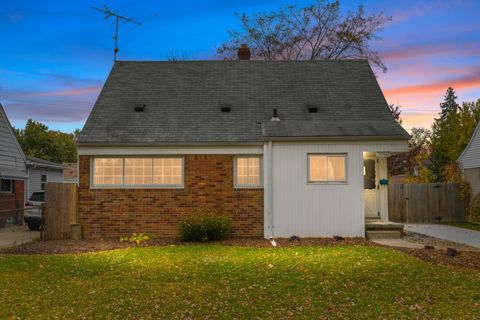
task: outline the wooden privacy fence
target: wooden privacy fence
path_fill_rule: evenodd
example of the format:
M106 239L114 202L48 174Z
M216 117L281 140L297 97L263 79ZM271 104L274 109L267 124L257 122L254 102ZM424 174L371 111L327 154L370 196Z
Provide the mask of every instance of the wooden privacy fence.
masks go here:
M77 200L78 194L76 184L56 183L47 183L45 189L45 201L44 216L43 239L47 240L60 239L67 239L70 235L70 226L78 222Z
M467 201L461 197L461 185L454 183L412 183L410 184L393 184L389 186L388 194L389 212L389 220L394 222L415 223L432 223L440 221L465 221L465 216Z

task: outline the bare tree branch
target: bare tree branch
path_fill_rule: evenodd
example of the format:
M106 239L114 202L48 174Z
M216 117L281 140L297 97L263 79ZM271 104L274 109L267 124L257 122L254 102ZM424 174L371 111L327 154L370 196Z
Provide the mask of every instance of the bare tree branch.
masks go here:
M243 14L239 15L240 21L240 30L229 31L229 40L224 43L217 49L217 54L226 59L235 59L237 50L241 44L246 43L251 47L252 59L263 60L311 60L328 59L332 60L347 59L366 59L374 66L386 72L386 68L378 52L371 49L370 45L372 41L381 39L379 34L391 18L387 16L382 12L375 14L366 14L361 6L355 11L342 15L340 11L340 1L317 0L315 4L304 7L293 5L284 7L269 13L257 13L250 16Z

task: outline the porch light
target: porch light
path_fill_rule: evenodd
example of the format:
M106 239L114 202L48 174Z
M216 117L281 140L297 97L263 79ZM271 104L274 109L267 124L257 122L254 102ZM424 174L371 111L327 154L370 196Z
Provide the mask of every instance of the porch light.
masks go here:
M366 173L366 168L367 167L363 166L363 174L365 177Z

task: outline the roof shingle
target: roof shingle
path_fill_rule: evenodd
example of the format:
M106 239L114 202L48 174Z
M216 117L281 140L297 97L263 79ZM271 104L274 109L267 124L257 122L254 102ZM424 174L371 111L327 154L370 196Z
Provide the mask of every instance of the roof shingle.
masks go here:
M236 143L260 143L268 137L352 137L371 136L408 139L406 131L393 120L386 102L368 62L359 60L339 61L191 61L169 62L134 62L118 61L114 66L78 139L79 145L102 144L161 145L166 144ZM281 122L269 122L275 107ZM134 105L145 104L144 112L134 112ZM308 113L307 104L318 107L318 113ZM227 103L231 106L231 112L221 112L221 107Z

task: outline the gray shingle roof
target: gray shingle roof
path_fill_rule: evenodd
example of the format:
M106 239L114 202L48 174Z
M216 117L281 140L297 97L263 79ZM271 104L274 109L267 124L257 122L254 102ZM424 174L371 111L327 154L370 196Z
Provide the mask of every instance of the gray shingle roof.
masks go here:
M78 139L79 145L98 144L121 144L144 145L222 143L260 143L268 137L370 137L408 139L406 131L393 120L386 102L368 62L357 60L342 61L191 61L169 62L132 62L120 61L115 64ZM279 122L269 122L274 108L278 110ZM226 104L231 105L231 113L221 113L220 107ZM145 104L144 112L134 113L134 105ZM307 104L318 107L318 113L308 113Z

